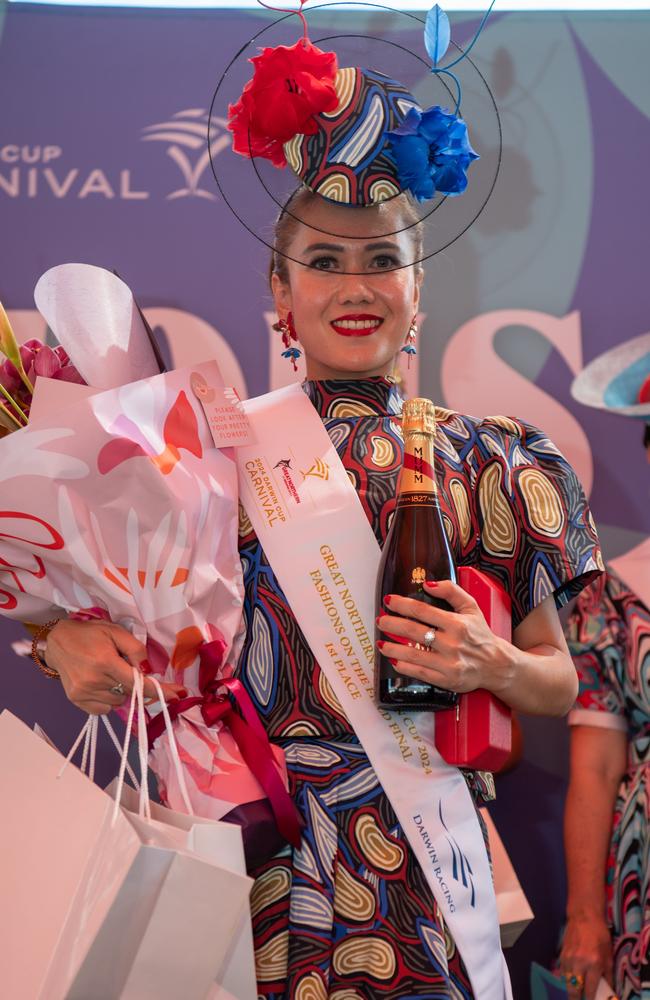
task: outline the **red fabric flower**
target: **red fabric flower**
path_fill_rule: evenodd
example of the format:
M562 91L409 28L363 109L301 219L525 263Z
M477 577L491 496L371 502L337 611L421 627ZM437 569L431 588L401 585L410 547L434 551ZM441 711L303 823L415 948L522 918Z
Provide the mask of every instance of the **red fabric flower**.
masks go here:
M313 134L318 130L313 116L326 111L334 111L338 102L334 82L338 67L335 53L322 51L310 42L301 40L294 45L265 48L260 55L251 59L255 69L254 76L245 86L239 101L229 106L228 127L233 133L233 150L244 155L268 158L279 168L287 164L282 145L298 133Z

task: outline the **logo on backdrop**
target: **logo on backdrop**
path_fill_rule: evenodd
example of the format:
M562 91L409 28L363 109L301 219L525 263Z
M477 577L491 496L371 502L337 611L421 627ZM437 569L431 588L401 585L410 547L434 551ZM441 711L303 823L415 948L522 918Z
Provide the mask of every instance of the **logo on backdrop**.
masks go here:
M147 168L141 163L136 171L130 167L79 167L67 162L63 146L56 144L7 144L0 146L0 197L36 199L47 198L64 199L71 198L133 201L150 199L151 193L146 184ZM210 149L213 158L229 146L230 139L225 120L214 116L209 124L207 110L191 108L173 114L170 119L143 127L142 141L165 142L165 151L180 173L181 184L164 197L169 200L188 196L216 200L217 195L209 183L202 185L205 173L209 168L208 127L210 131ZM119 146L124 151L124 142L120 140Z
M216 201L216 193L210 188L201 188L200 182L210 163L210 152L214 157L230 144L230 135L226 128L226 120L214 116L209 120L208 112L202 109L189 109L175 113L170 120L143 128L143 141L156 141L168 143L165 152L173 161L181 172L184 185L166 196L168 200L184 197L200 197ZM208 127L210 131L210 150L207 149Z

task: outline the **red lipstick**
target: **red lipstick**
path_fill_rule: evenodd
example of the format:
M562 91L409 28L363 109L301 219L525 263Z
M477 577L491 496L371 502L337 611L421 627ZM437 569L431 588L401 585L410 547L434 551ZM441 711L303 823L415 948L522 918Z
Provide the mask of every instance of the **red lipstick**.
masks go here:
M333 320L330 324L336 333L342 336L353 337L368 336L376 332L383 322L382 318L372 314L346 314Z

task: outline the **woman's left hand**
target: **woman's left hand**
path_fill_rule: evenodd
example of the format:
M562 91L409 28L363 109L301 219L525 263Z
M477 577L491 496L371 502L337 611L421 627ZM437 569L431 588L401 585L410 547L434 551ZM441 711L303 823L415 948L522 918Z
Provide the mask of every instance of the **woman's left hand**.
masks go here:
M396 671L447 690L464 693L480 688L495 692L508 683L510 672L508 651L511 646L491 631L476 601L459 586L449 581L424 584L425 591L431 596L446 602L454 611L447 611L414 599L389 594L385 600L389 612L377 618L377 625L387 638L377 642L382 654L391 660ZM436 634L434 640L426 644L425 635L430 630Z

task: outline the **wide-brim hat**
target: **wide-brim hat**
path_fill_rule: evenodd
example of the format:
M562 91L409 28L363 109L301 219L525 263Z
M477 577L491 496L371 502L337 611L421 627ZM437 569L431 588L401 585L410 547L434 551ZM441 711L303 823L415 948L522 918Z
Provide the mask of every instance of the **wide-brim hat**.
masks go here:
M623 415L650 421L650 390L646 393L645 388L650 378L650 334L642 334L598 356L576 377L571 386L571 395L581 403ZM642 386L644 390L643 397L645 401L640 401Z

